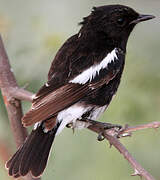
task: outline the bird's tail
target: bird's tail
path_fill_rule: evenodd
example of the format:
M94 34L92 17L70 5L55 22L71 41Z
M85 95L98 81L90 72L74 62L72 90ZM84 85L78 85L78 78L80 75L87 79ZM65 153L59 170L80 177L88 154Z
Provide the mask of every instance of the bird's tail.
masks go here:
M38 126L35 130L32 130L31 134L27 137L24 143L11 158L6 164L6 168L8 169L9 173L9 175L14 177L17 178L20 176L24 176L30 171L34 178L35 177L39 177L43 172L46 166L51 146L55 137L56 132L59 126L59 124L57 124L52 130L45 133L43 129L43 125Z

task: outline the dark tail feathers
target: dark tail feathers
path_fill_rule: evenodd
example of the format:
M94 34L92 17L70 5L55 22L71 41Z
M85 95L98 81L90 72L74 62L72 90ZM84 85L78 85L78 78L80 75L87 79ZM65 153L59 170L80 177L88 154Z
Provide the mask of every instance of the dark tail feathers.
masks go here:
M13 178L17 178L20 176L24 176L30 171L33 176L36 177L40 176L43 172L46 166L50 150L52 144L57 130L59 126L59 124L57 124L57 126L52 130L46 133L44 133L42 125L38 127L37 128L37 129L32 131L30 135L29 135L24 143L17 151L12 157L6 164L6 168L8 169L9 173L9 175L15 177Z

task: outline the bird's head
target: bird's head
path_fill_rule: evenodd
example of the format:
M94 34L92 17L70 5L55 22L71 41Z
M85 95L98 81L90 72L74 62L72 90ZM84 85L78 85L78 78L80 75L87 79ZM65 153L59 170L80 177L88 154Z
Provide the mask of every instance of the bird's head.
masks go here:
M148 20L154 18L154 16L150 15L143 15L138 13L130 7L121 5L105 5L107 6L95 7L94 7L90 15L84 18L82 22L80 23L82 26L81 32L84 33L90 34L94 34L99 36L101 35L105 36L116 43L121 43L125 45L126 45L129 36L135 25L140 22Z

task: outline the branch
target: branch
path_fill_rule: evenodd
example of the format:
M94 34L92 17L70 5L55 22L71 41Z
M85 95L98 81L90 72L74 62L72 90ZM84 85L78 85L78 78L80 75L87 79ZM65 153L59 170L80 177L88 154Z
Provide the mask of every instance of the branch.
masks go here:
M147 180L155 180L153 176L146 171L133 157L123 145L124 144L121 144L117 137L113 136L116 134L114 129L110 129L103 132L103 136L109 141L110 145L113 145L124 157L124 158L128 160L128 161L131 165L134 170L134 174L131 175L135 176L138 175L145 178ZM91 125L87 128L99 134L103 131L101 130L104 129L104 126L99 127L99 125L93 124L95 125ZM151 124L153 125L152 128L156 128L154 126L155 122L149 124L143 125L137 126L137 130L138 130L142 129L151 128ZM130 130L133 128L134 132L136 127L129 127L125 129L121 132L125 132L123 133L125 134L129 132L133 132ZM160 127L160 123L157 124L159 124L158 127ZM123 137L123 134L121 133L122 136L120 137ZM143 126L143 128L141 127ZM156 127L157 129L157 126Z
M160 127L160 122L156 121L154 122L153 122L146 124L134 126L130 126L129 128L128 124L122 131L119 132L120 137L122 135L123 137L123 134L127 134L128 132L128 134L133 132L136 131L146 129L151 128L155 129Z
M25 128L22 127L21 122L20 120L22 116L22 112L17 110L18 109L21 109L21 105L19 100L25 100L31 102L33 98L33 94L25 90L18 87L12 72L10 70L10 66L8 60L8 58L5 52L2 41L0 38L0 85L8 113L15 138L16 140L18 134L23 137L26 137L26 132ZM160 127L160 122L153 122L148 124L135 126L131 127L126 126L126 127L117 133L114 128L109 130L104 131L105 123L101 123L94 121L96 122L92 124L87 128L90 130L99 134L103 132L103 135L109 142L112 145L126 158L133 168L135 172L133 175L138 175L145 178L147 180L155 180L145 169L141 167L141 165L137 162L123 145L122 145L117 137L124 137L134 131L150 128L156 128ZM14 132L14 125L13 121L14 122L21 125L19 125L20 129L20 133L18 133ZM10 111L10 108L12 108L16 109L18 113L15 113L15 118L11 117L13 113L12 109ZM25 138L22 138L20 144L22 143ZM17 114L19 114L18 118Z
M22 110L20 99L27 100L31 100L27 98L29 98L30 93L26 91L19 88L17 84L13 73L11 69L11 67L9 63L8 57L5 50L1 36L0 37L0 86L2 94L7 111L9 120L12 131L16 144L17 148L22 145L24 141L27 136L27 129L22 126L21 119L23 115ZM34 178L32 178L30 174L24 177L27 180L34 180ZM18 92L18 95L16 95L17 93L15 92Z
M16 145L18 148L23 142L27 136L27 132L25 128L22 125L20 120L22 116L22 110L21 106L20 101L15 99L10 93L10 88L16 89L18 87L14 76L11 70L6 52L5 51L1 37L0 38L0 86L2 93L4 101L8 114L12 130L15 139Z

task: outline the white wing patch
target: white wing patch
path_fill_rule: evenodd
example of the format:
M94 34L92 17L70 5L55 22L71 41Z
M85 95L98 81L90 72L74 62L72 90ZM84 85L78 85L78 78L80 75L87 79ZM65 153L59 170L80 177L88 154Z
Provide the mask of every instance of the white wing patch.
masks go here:
M88 119L93 120L97 120L100 116L100 115L104 113L104 112L107 107L107 105L105 105L101 107L94 107L94 108L89 117L88 118ZM77 120L75 121L77 122L73 123L74 128L76 128L80 130L84 128L86 128L91 125L89 122L81 121L82 120Z
M106 57L98 64L96 65L92 65L91 67L84 71L73 79L68 82L72 83L85 84L87 82L92 80L97 75L95 74L99 74L100 70L103 69L107 68L108 64L118 59L116 52L117 52L117 51L116 47L115 49L110 52L112 53L108 53Z

